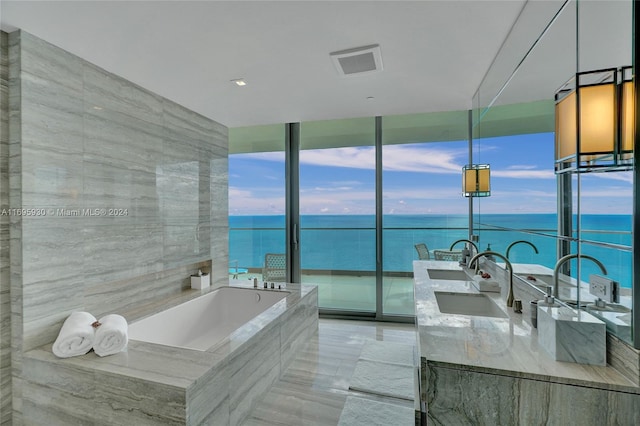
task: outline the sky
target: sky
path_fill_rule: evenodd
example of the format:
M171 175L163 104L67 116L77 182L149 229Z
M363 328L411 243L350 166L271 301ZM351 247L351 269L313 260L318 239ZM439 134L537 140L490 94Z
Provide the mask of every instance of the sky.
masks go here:
M462 196L461 182L462 170L468 159L467 141L439 142L387 145L383 146L383 214L467 214L469 200ZM484 213L556 213L556 177L553 171L553 132L482 139L474 141L474 163L491 165L491 196L475 199L474 211ZM375 153L373 147L347 147L341 148L306 150L300 151L300 214L375 214ZM284 152L260 153L229 155L229 215L282 215L285 208ZM614 172L610 173L592 173L580 175L580 208L582 214L632 214L632 172ZM574 177L574 193L577 193L577 177Z

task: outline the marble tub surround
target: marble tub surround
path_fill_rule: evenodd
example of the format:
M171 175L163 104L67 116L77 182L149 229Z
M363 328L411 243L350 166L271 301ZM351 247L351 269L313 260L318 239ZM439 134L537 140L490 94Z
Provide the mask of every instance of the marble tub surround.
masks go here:
M529 324L528 301L522 305L527 311L519 314L506 307L507 285L502 285L501 293L484 293L506 314L506 318L500 318L440 313L434 293L440 291L479 293L470 280L435 280L428 277L427 268L446 269L460 269L456 262L427 261L414 261L415 295L421 376L421 400L426 403L429 419L435 424L468 424L470 415L482 424L495 424L496 416L504 415L505 421L498 424L527 424L537 418L553 419L553 422L569 419L575 410L606 410L624 411L626 416L636 416L640 405L640 387L611 366L587 365L555 361L538 343L538 331ZM556 411L549 408L550 395L576 396L581 393L598 396L585 397L584 402L572 403ZM486 394L490 382L496 382L496 395ZM510 389L514 391L502 394L499 389ZM520 297L514 282L515 299ZM620 404L619 408L611 408L608 404ZM473 392L476 387L485 390ZM597 404L593 399L602 398ZM598 424L591 421L584 424Z
M197 425L201 424L234 425L241 423L256 403L279 377L291 360L317 330L317 290L316 286L288 284L286 297L230 335L222 344L205 351L196 351L130 340L128 351L104 358L87 355L63 360L56 359L47 345L28 352L24 358L24 418L26 423L37 424L46 418L50 425L83 424L134 424L139 425L178 424ZM202 292L187 290L181 299L197 297ZM233 286L253 288L247 284L238 283Z

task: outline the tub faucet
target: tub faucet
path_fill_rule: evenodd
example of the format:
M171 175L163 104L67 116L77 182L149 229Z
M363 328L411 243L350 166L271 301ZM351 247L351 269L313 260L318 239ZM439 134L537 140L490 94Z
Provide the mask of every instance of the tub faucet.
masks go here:
M450 251L453 250L453 247L460 242L465 242L470 244L475 249L476 255L479 251L477 245L473 242L467 239L461 239L457 240L451 244L449 249Z
M506 251L506 257L509 258L509 253L511 248L516 245L522 243L527 244L533 248L536 254L539 254L539 252L536 246L532 243L528 241L524 240L513 241L507 248Z
M577 258L579 254L569 254L559 259L556 264L553 271L554 292L554 296L559 300L559 284L558 273L561 266L568 261L572 259ZM583 254L579 256L581 258L589 259L595 263L601 270L604 275L607 275L607 271L605 266L601 262L595 258L591 256ZM578 276L578 286L580 280Z
M513 268L510 261L506 257L499 253L491 251L487 251L476 254L469 262L469 268L473 267L475 261L475 272L477 273L479 269L479 263L478 259L483 256L492 255L500 258L505 261L506 267L509 271L509 290L507 298L506 303L508 307L512 307L514 302L513 285Z

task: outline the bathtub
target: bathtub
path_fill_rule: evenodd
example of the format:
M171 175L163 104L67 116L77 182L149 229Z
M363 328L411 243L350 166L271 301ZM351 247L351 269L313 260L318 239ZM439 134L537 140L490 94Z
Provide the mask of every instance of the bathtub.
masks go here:
M255 289L245 281L202 294L188 290L180 298L182 305L175 299L158 303L174 307L130 323L130 342L125 352L101 358L92 353L83 356L61 359L52 354L50 343L23 354L22 365L25 373L23 410L24 424L41 424L45 418L48 424L69 424L69 418L78 424L113 424L145 426L168 425L199 426L203 425L232 426L242 424L256 404L282 375L318 329L318 291L315 285L288 283L286 291ZM207 335L212 340L204 342L198 335ZM78 389L88 389L92 390L79 396Z
M130 324L128 334L130 340L134 340L175 347L204 351L214 348L232 333L275 304L283 300L290 294L286 291L263 290L232 287L223 287L194 299Z

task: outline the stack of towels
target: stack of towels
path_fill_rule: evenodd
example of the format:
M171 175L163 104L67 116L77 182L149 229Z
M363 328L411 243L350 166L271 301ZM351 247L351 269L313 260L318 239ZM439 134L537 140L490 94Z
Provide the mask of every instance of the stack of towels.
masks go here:
M128 325L126 319L120 315L114 314L106 315L98 320L88 312L73 312L65 321L53 346L53 353L60 358L67 358L86 354L92 349L101 357L118 353L125 350L128 342Z

